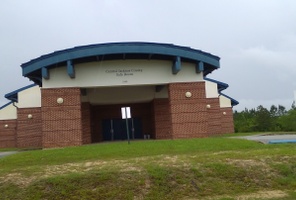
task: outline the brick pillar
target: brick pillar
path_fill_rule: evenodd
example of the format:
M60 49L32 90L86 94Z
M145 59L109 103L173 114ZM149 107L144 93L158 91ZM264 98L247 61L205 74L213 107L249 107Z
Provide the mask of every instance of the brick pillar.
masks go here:
M0 120L0 148L15 148L17 144L16 143L16 127L17 121L14 119L10 120Z
M233 116L233 112L231 107L227 108L220 108L221 118L221 132L224 133L234 133L234 127ZM225 112L225 114L222 113Z
M90 104L87 102L81 104L82 120L82 128L83 140L83 144L90 144L91 142L91 127L90 108Z
M55 147L74 146L83 144L82 123L82 113L81 109L80 88L68 88L44 89L41 90L42 98L42 116L43 124L42 128L43 132L43 139L42 143L44 148ZM60 104L56 102L58 98L63 98L63 103Z
M208 120L208 115L206 107L205 82L193 82L189 83L173 83L169 84L168 90L169 94L169 100L170 110L172 121L172 134L173 138L186 138L203 137L207 136L207 132L208 126L207 124ZM190 97L185 97L186 92L189 92L193 95Z
M207 109L208 113L208 135L215 135L223 133L221 125L222 125L221 119L222 115L221 115L219 98L208 98L207 101L207 105L208 103L211 107Z
M17 111L17 147L20 148L37 148L42 147L42 125L41 112L41 108L39 107L35 107L37 108L18 108Z
M154 133L152 136L153 138L158 139L172 139L172 132L171 128L172 126L170 110L169 104L169 100L167 99L154 99L153 104L154 121L155 129Z

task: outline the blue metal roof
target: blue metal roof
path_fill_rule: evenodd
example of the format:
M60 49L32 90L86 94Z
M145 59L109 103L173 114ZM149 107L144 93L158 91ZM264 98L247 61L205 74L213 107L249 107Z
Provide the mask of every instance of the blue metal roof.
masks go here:
M11 100L13 102L18 102L18 93L29 88L36 86L36 84L33 84L26 86L11 92L6 94L5 97L6 98L9 100Z
M220 92L219 93L219 94L231 100L231 105L234 106L238 105L240 103L238 101Z
M223 96L231 100L231 105L234 106L238 105L239 103L238 101L226 95L221 92L222 91L229 87L229 85L225 83L212 79L205 77L204 76L204 80L216 83L218 87L218 93Z
M219 64L220 58L214 55L188 47L178 46L171 44L139 42L125 42L121 43L114 43L96 44L76 47L54 52L32 60L21 65L24 76L29 78L41 86L42 74L42 69L47 76L45 68L60 66L67 66L67 62L75 63L119 59L162 59L175 61L177 58L194 63L203 62L204 66L204 74L205 76L221 66Z
M205 77L204 76L204 80L205 80L216 83L218 87L218 92L220 92L228 88L230 86L227 84L222 82L212 79Z
M11 102L13 101L9 102L4 105L0 107L0 110L8 106L14 102Z

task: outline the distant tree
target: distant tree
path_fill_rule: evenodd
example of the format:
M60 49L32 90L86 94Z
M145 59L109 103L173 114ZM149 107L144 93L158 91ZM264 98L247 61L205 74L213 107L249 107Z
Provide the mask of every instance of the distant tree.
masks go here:
M270 112L269 110L271 119L271 125L270 130L273 131L280 131L281 129L281 128L278 122L278 107L274 105L273 104L270 108Z
M281 105L279 105L278 108L278 116L282 116L286 114L287 112L285 107Z
M254 109L248 110L246 107L245 110L240 112L235 111L234 114L234 122L235 132L248 132L255 131L254 129L255 125L254 118L255 114L255 110Z
M272 126L272 122L271 115L268 109L265 108L261 105L257 107L256 118L255 116L256 125L256 129L259 131L268 131L270 130Z
M245 108L242 112L234 111L234 124L236 132L248 132L263 131L261 132L268 131L296 131L296 106L294 101L291 108L288 112L285 107L281 105L276 106L272 105L269 110L265 108L261 105L256 108L258 109L249 109Z
M272 117L276 117L278 113L278 108L274 105L273 104L270 108L270 113Z
M292 109L288 111L286 115L281 116L279 119L279 123L282 127L283 130L288 131L296 131L296 109Z
M294 110L296 109L295 101L294 100L291 106L291 109Z

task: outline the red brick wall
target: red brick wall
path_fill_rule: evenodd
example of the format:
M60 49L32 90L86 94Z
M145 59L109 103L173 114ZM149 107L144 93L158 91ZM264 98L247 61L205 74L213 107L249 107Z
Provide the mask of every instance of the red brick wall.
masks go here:
M207 108L208 114L208 135L215 135L223 133L223 132L221 129L222 122L221 119L221 115L219 98L208 98L207 100L207 104L211 106L210 108Z
M234 129L233 114L232 108L231 107L229 108L222 108L220 109L221 115L221 132L224 133L234 133ZM225 115L222 113L225 112Z
M140 117L142 121L143 133L150 133L151 138L160 139L185 138L204 137L211 135L223 133L233 132L232 108L220 108L218 98L206 98L205 91L205 82L194 82L192 83L173 83L168 86L169 99L154 99L152 103L125 104L117 105L91 105L88 103L81 103L80 96L80 88L72 88L42 89L42 125L43 137L42 144L44 148L53 147L79 145L102 141L102 119L121 118L120 108L124 106L130 106L134 117ZM64 103L58 104L56 99L60 97L64 99ZM184 94L191 91L193 97L187 98ZM207 103L211 105L211 109L206 107ZM227 114L223 115L224 110Z
M16 120L0 120L0 148L12 148L16 147ZM8 126L6 129L5 125L9 125Z
M17 138L16 136L17 142L17 147L20 148L26 148L33 147L35 148L42 147L42 125L41 112L41 108L18 108L17 111ZM28 115L32 115L32 119L28 118Z
M82 120L82 132L83 136L82 140L83 144L90 144L91 142L91 125L90 120L91 122L90 115L90 105L87 101L87 103L83 103L81 104Z
M175 83L169 84L169 99L170 111L172 119L172 134L173 138L185 138L204 137L208 135L208 113L206 107L207 102L205 96L205 82L194 82L192 83ZM188 99L185 95L186 92L191 92L192 96Z
M159 139L172 139L172 129L171 131L172 125L171 127L172 122L170 110L169 101L168 99L154 99L153 104L153 113L154 127L154 131L152 135L152 138Z
M82 130L82 121L81 102L80 95L81 93L79 88L68 88L46 89L41 89L42 99L42 118L43 122L42 126L43 134L43 138L42 143L44 148L82 145L83 141ZM61 104L57 104L57 98L63 98L64 102Z

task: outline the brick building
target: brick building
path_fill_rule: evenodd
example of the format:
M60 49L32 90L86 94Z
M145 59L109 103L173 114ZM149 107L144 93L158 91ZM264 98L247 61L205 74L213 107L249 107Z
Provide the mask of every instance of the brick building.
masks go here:
M237 105L237 101L223 94L222 90L228 88L228 84L207 78L208 74L219 68L219 57L199 50L168 44L134 42L130 43L111 43L82 46L55 52L39 57L21 65L24 76L31 80L35 83L5 95L11 102L0 108L0 147L40 147L44 148L80 145L112 140L127 140L127 132L125 126L125 121L121 117L121 107L131 107L131 117L128 122L130 128L129 135L131 139L141 139L148 135L152 139L194 138L234 132L233 123L232 106Z

